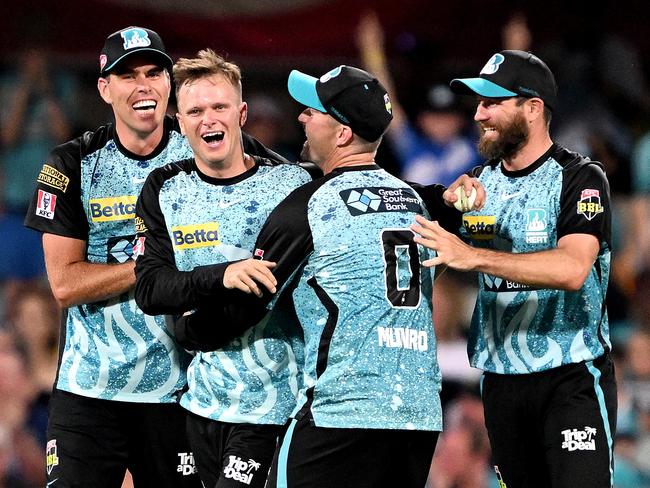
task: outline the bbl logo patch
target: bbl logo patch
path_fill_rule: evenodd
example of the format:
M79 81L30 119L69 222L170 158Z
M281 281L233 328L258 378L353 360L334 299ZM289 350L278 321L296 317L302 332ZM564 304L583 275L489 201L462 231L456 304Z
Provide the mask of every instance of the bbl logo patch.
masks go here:
M59 464L59 459L57 454L57 450L56 439L48 441L46 451L46 468L48 476L52 472L53 468Z
M133 255L134 259L144 254L145 246L145 237L138 237L134 246L133 247Z
M582 215L589 220L591 220L597 215L603 212L604 208L601 204L599 190L593 189L585 189L581 191L580 199L577 203L577 214Z

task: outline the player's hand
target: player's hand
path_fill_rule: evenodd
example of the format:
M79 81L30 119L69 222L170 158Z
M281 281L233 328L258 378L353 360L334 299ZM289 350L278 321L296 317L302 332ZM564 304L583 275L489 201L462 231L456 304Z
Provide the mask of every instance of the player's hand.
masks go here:
M275 294L276 290L277 280L271 271L276 265L276 263L257 259L249 259L231 264L225 269L223 281L225 288L230 289L237 289L247 293L253 293L259 297L263 296L260 285L264 287L270 292Z
M442 195L443 199L447 205L451 207L458 200L458 196L454 192L459 186L463 187L467 196L471 194L472 188L475 188L477 193L471 210L480 210L485 204L487 197L485 189L478 179L469 176L465 174L463 174L452 183Z
M455 235L443 229L437 221L430 221L420 215L416 215L417 224L410 225L411 230L417 234L414 238L415 242L436 251L436 257L423 261L422 264L427 267L438 266L443 264L462 271L468 271L473 269L472 257L474 256L474 248L464 243Z

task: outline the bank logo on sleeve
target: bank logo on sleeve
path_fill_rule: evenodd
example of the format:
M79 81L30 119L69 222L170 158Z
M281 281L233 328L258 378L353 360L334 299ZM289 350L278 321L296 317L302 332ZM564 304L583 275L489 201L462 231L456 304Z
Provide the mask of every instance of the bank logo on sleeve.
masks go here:
M36 215L45 218L52 220L54 218L57 196L48 192L39 189L38 191L37 204L35 212Z
M582 215L589 220L591 220L596 216L604 211L604 208L601 203L599 190L593 189L584 189L581 193L580 198L577 203L577 214Z
M346 204L349 211L352 216L357 216L369 213L380 212L407 212L422 213L422 208L416 195L411 189L403 188L369 187L371 188L362 188L348 189L340 192L340 196Z
M134 252L134 247L136 243L136 235L129 235L127 236L120 236L109 238L107 242L107 263L114 264L122 264L132 259L135 259Z
M525 234L527 243L548 243L547 222L547 214L545 209L537 208L528 208L526 211L526 216L527 220L526 225L526 230Z
M585 426L583 430L573 429L568 429L561 431L562 441L561 448L570 451L574 451L578 450L583 451L587 450L594 451L596 450L595 439L598 429L587 426Z
M175 250L180 250L216 246L220 245L219 234L219 223L215 222L205 222L207 223L185 225L172 227L172 243Z
M228 464L223 469L223 471L225 478L233 479L234 481L238 481L245 485L250 485L252 481L254 474L258 471L261 466L261 464L252 459L243 462L239 456L229 455Z

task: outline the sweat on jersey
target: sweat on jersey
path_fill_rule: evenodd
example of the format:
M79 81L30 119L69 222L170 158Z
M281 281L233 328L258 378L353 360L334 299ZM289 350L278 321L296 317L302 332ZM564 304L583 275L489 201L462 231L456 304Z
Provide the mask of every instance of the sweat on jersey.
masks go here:
M225 290L218 290L219 274L212 272L217 264L249 258L260 229L271 211L294 189L311 180L310 174L295 164L272 165L268 159L255 158L255 165L243 174L230 178L212 178L200 172L193 158L153 171L144 187L137 203L138 238L136 269L136 299L144 310L180 314L224 295ZM302 333L296 319L277 311L237 337L227 340L216 352L198 351L188 369L188 389L181 399L181 405L189 411L209 419L233 423L284 424L295 406L297 393L302 386ZM229 324L212 321L209 325L217 330Z
M498 161L489 162L473 171L484 186L489 197L482 210L463 214L463 230L474 246L514 253L530 253L556 248L559 240L564 236L578 233L594 235L600 243L599 254L582 288L576 292L532 287L479 272L479 292L472 320L468 350L471 365L486 371L505 374L524 374L542 371L567 364L593 360L611 349L605 299L610 268L611 226L609 186L602 165L553 144L548 152L527 168L519 171L506 171Z
M413 241L414 234L409 228L417 214L426 214L421 198L412 188L374 165L341 168L292 192L269 216L256 243L255 257L278 262L273 271L282 290L275 306L297 316L303 329L305 344L305 385L292 416L299 416L311 410L315 424L321 427L441 430L440 379L431 313L432 270L421 266L421 261L429 257L429 251ZM207 317L219 315L247 326L265 315L266 306L274 304L270 295L260 298L240 293L238 299L224 303L220 311L213 308L201 317L200 311L179 321L179 327L205 329Z
M87 241L86 261L93 263L123 263L132 259L135 236L134 220L136 199L149 172L153 169L191 155L191 149L174 125L172 118L166 118L163 140L150 156L141 157L131 153L123 147L116 136L113 125L103 126L54 149L49 156L37 178L37 188L25 220L27 226L42 232ZM176 402L176 393L185 386L185 369L190 356L176 344L163 318L146 315L137 307L131 290L118 296L98 302L73 306L65 310L56 385L58 389L93 398L145 403Z

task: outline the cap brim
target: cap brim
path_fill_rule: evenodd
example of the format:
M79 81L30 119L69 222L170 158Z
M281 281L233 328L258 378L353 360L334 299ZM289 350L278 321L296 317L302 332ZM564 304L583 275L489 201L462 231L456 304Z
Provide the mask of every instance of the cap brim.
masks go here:
M455 79L451 81L450 86L455 93L464 94L474 94L488 98L506 98L518 96L518 94L502 87L484 78L470 78L468 79Z
M317 78L305 74L296 70L292 70L288 79L288 91L293 98L300 103L309 107L325 113L327 112L320 100L317 93L316 86Z
M145 47L137 49L134 49L126 53L116 60L110 65L105 66L100 73L106 73L114 69L122 62L127 58L132 55L137 53L141 53L150 54L153 58L157 58L162 60L161 66L171 70L173 63L172 59L165 53L159 50Z

